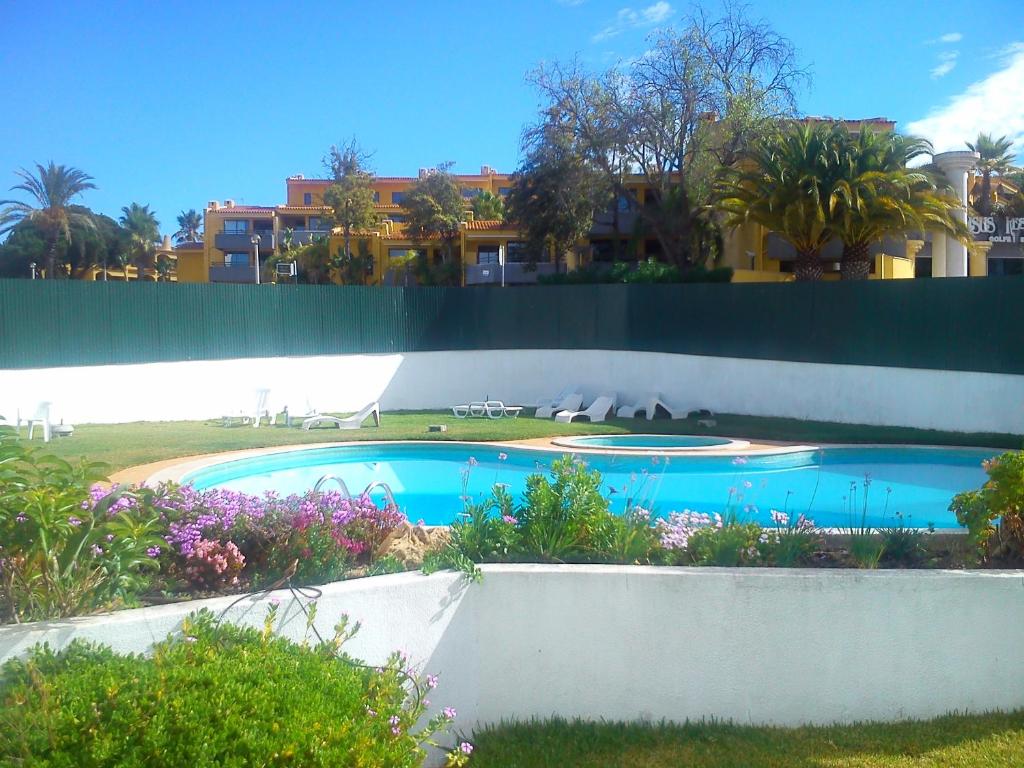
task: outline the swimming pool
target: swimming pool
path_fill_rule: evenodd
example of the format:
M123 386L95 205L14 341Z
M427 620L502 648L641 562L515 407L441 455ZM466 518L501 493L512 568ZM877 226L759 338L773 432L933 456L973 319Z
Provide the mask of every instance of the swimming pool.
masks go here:
M677 452L683 450L726 449L738 450L749 447L749 441L739 441L721 437L663 434L621 434L578 437L559 437L551 439L554 445L575 448L593 448L600 449L611 448L628 451L658 451Z
M683 509L713 513L730 509L747 518L767 524L771 508L807 514L821 527L859 526L866 501L868 526L892 526L900 513L905 524L916 527L956 528L957 523L948 506L955 493L980 486L986 478L980 462L997 454L996 450L914 447L844 446L738 457L697 455L667 457L600 453L579 454L590 468L600 471L613 508L620 511L632 504L642 504L660 516ZM324 474L341 476L354 495L375 481L389 484L401 509L414 521L421 520L430 525L451 523L462 510L462 495L482 500L496 483L505 483L514 495L522 494L528 474L547 471L552 461L567 452L556 449L543 450L482 444L421 442L363 444L278 452L224 462L191 472L182 479L200 488L221 487L258 495L269 489L281 494L308 492Z

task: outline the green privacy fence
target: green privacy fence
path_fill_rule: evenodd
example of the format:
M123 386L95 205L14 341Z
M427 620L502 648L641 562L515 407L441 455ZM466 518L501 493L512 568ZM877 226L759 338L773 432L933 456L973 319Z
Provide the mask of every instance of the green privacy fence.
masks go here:
M1024 277L882 281L839 283L545 286L526 288L401 288L0 280L0 369L276 356L522 348L635 350L747 358L1024 374Z

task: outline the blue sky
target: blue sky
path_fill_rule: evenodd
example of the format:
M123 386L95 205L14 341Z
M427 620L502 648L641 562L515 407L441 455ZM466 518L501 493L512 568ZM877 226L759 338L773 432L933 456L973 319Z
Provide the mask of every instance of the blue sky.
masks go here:
M353 136L374 153L371 166L381 175L413 175L417 168L453 160L459 172L475 172L482 163L507 172L517 167L520 128L536 114L537 100L523 75L540 61L577 57L589 67L603 68L646 51L646 36L659 27L678 22L690 5L662 0L525 0L518 2L262 2L46 2L42 0L1 0L0 5L0 78L4 108L0 124L0 192L15 183L14 169L50 159L91 172L99 187L81 202L111 216L132 201L154 206L165 232L172 232L178 211L228 197L249 204L283 203L285 177L296 172L319 176L324 150ZM969 3L940 0L863 0L845 5L824 0L755 0L750 9L792 40L814 80L798 101L803 113L851 118L885 116L932 138L940 149L952 149L981 129L1024 139L1024 36L1019 0L989 0L980 13Z

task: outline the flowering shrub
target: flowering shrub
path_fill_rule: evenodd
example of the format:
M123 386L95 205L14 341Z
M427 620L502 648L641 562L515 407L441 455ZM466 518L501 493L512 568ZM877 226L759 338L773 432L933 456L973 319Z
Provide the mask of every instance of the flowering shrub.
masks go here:
M155 557L164 543L161 535L165 530L159 516L144 497L124 488L104 491L101 500L90 497L89 487L104 478L104 465L84 463L74 465L44 453L42 449L28 447L9 430L0 430L0 621L27 621L76 615L134 602L149 586L159 567Z
M785 567L790 567L805 564L811 557L822 540L812 520L801 514L795 516L776 510L770 510L770 516L774 527L765 529L759 539L759 550L767 563Z
M685 510L670 514L668 520L658 520L657 528L662 546L670 553L670 561L680 564L723 566L755 565L762 555L758 545L765 543L765 533L757 523L745 523L732 519L724 519L718 512L712 515Z
M287 576L297 585L340 579L352 564L372 564L387 536L406 518L395 506L379 507L368 497L348 498L336 492L280 496L272 492L257 496L221 489L199 491L189 486L166 486L153 491L154 505L162 510L168 523L167 543L172 559L171 570L182 574L190 583L211 588L235 586L244 578L256 585L266 585ZM226 578L215 574L222 555L227 558ZM202 556L194 554L202 544ZM217 542L218 548L202 542ZM210 560L210 568L200 564Z
M184 572L189 581L195 586L216 589L237 585L239 581L238 577L244 566L246 560L233 542L223 543L215 540L201 539L190 550L187 556Z
M457 713L448 707L423 723L428 705L425 694L437 685L436 677L421 678L408 669L408 662L396 653L382 667L369 667L339 652L342 645L353 633L342 620L333 637L323 642L294 643L273 633L274 610L262 630L217 623L208 611L191 615L183 624L182 634L156 644L151 655L124 655L77 639L61 653L37 646L26 660L8 662L0 680L0 764L51 767L77 765L159 765L168 768L229 765L298 766L389 766L409 768L423 764L427 748L449 732ZM466 741L449 748L449 766L464 766L473 746Z

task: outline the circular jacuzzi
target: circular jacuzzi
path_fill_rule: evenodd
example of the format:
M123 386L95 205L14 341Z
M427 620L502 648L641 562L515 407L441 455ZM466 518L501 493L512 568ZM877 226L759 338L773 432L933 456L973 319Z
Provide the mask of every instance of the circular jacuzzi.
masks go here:
M620 434L608 435L573 437L560 437L552 439L552 444L564 447L582 449L637 451L656 451L662 453L669 453L677 451L712 450L741 450L749 447L749 442L722 437L666 434Z

